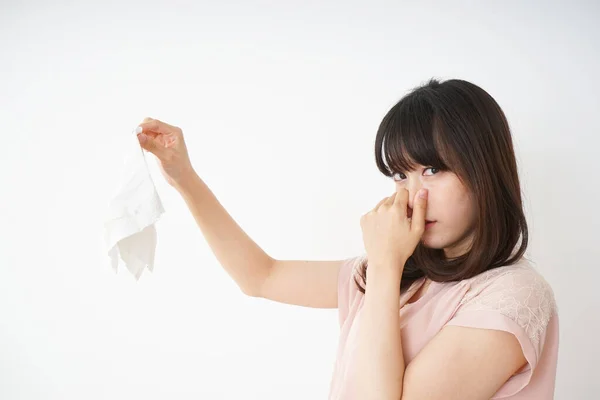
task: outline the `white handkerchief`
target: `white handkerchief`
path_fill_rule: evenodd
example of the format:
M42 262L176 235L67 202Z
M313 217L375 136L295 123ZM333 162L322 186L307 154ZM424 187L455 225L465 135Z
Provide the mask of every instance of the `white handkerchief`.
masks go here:
M124 163L124 167L120 178L121 182L116 193L110 201L107 215L104 224L104 235L112 267L116 273L120 259L138 281L145 267L153 271L155 253L157 241L157 234L155 224L164 212L163 206L149 171L144 152L139 143L136 134L132 133L128 137L128 147Z

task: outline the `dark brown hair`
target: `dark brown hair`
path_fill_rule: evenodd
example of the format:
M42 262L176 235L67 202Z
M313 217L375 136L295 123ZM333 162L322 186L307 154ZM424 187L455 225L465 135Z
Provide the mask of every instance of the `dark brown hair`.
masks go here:
M477 218L472 246L468 252L456 258L446 258L442 249L425 248L421 241L405 264L401 282L401 291L423 276L438 282L456 281L473 277L482 272L490 269L513 264L524 255L528 242L528 228L522 204L520 185L510 129L506 117L497 102L483 89L468 81L455 79L442 82L433 78L425 84L414 89L389 110L380 124L375 141L375 154L377 167L386 177L391 177L397 172L413 171L416 163L454 172L474 197ZM359 290L365 294L367 261L363 259L359 268L359 275L354 278Z

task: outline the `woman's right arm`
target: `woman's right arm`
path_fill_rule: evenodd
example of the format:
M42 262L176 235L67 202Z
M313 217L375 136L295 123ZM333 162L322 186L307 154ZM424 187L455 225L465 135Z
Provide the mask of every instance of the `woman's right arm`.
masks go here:
M145 118L136 130L141 147L157 157L161 170L167 182L181 194L211 249L221 265L235 281L243 292L254 297L260 297L283 303L318 308L336 308L338 274L343 260L329 261L276 260L267 255L237 224L194 170L191 164L181 128L150 118Z
M207 242L220 264L235 281L243 292L250 296L263 298L283 303L316 308L337 308L337 286L339 269L344 260L326 261L278 260L271 257L246 234L221 204L209 188L195 172L191 172L174 186L182 196Z

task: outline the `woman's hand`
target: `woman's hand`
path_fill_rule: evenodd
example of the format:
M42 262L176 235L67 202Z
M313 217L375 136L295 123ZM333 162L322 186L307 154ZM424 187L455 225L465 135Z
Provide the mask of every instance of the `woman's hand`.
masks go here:
M136 131L140 145L143 149L152 153L158 158L159 163L162 174L170 185L176 187L185 179L194 173L183 137L183 133L180 128L170 125L156 119L149 118L145 118Z
M374 209L362 216L360 221L363 234L363 239L368 258L369 268L381 268L385 266L397 266L402 269L406 261L412 255L422 236L425 229L425 219L427 200L427 189L422 189L417 194L413 206L412 218L407 217L409 191L403 188L393 195L380 201ZM423 198L419 195L423 193Z

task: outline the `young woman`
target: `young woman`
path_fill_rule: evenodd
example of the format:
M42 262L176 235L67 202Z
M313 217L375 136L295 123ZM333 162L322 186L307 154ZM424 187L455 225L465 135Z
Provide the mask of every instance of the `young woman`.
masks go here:
M183 197L219 262L246 294L295 305L339 309L341 334L329 399L467 400L472 399L553 399L558 347L558 316L553 290L524 255L528 241L528 228L522 206L521 191L509 125L499 105L484 89L464 80L431 81L413 90L388 111L377 132L375 152L378 169L394 181L395 192L382 200L360 220L366 254L339 261L311 261L281 260L270 257L236 224L191 166L181 129L154 119L146 119L137 129L140 145L158 158L164 177Z

